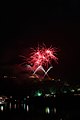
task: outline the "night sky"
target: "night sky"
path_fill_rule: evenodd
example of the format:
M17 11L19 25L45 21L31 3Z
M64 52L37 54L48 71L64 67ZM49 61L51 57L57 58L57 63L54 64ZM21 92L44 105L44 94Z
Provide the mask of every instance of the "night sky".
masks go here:
M2 75L3 73L7 74L8 72L15 71L15 69L14 65L20 63L19 56L21 54L25 54L23 53L27 50L24 49L28 49L32 47L37 47L38 43L42 45L44 42L48 47L51 45L60 49L58 53L59 63L59 64L54 66L55 70L55 74L56 74L65 80L66 79L70 81L70 80L76 82L80 82L80 77L79 73L80 69L79 67L80 57L80 43L79 45L80 37L80 9L78 0L70 0L66 2L67 1L60 0L56 0L56 1L52 3L44 2L39 2L35 4L35 3L31 5L31 3L24 6L15 6L17 7L7 6L8 7L2 9L1 12L1 26L0 53L0 74Z

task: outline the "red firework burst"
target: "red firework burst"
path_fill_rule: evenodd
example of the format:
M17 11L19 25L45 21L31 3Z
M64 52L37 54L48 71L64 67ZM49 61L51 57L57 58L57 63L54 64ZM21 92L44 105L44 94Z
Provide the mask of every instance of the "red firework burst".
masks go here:
M52 60L54 60L57 64L58 62L58 58L56 57L57 53L55 52L57 52L55 48L49 47L51 48L46 48L46 46L40 46L42 47L38 47L35 49L32 48L32 53L31 51L30 58L29 57L28 62L29 64L35 66L33 67L37 66L41 66L39 65L43 66L41 65L48 66L50 63L51 65Z

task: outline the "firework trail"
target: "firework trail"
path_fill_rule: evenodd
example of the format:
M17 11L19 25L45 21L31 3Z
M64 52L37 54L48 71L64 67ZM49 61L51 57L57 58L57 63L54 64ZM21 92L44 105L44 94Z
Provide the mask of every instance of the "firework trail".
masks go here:
M48 72L54 67L51 67L53 66L49 67L47 71L45 71L45 73L43 77L43 78L47 75L49 79L49 77Z
M44 67L40 66L34 71L33 75L34 74L39 70L43 70L43 68Z
M45 71L45 75L54 67L50 66L52 67L49 67L47 71Z

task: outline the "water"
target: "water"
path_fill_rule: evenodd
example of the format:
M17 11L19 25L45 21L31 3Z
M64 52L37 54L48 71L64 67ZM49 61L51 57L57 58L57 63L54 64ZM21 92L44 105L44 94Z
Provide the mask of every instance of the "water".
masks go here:
M80 120L80 97L68 96L61 96L54 98L55 97L48 98L44 98L40 97L32 98L33 99L23 97L23 99L17 98L18 99L13 99L13 98L4 104L0 104L0 116L2 119L6 119L5 118L9 120L27 120L25 119L30 120L71 120L75 119L78 120L78 119Z

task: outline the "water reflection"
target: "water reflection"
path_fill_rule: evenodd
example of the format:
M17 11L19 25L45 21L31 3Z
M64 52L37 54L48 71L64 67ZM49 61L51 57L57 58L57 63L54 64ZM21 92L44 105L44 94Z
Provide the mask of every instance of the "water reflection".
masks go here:
M36 114L34 115L38 114L42 114L46 115L49 114L47 115L56 114L56 108L50 105L48 102L51 102L49 101L48 100L47 104L45 100L43 104L41 100L41 103L40 101L31 99L30 101L28 100L26 99L28 98L23 98L23 100L18 100L14 99L8 102L8 104L7 102L5 106L1 105L0 107L0 111L4 112L2 111L15 112L22 112L32 114Z
M29 112L29 105L27 105L27 112Z
M0 109L3 113L4 107L4 106L0 106Z
M10 114L16 114L16 112L19 116L21 112L25 117L26 115L33 116L31 115L38 116L45 116L51 118L51 119L52 120L52 118L54 119L53 117L55 117L55 119L59 120L65 120L63 119L67 120L71 118L71 119L75 117L72 116L78 116L80 119L79 114L80 116L80 107L79 102L80 104L80 100L79 98L76 100L72 100L74 99L70 100L69 98L69 100L65 98L66 99L57 99L56 101L58 100L57 104L54 99L54 96L51 100L50 98L42 99L38 98L40 99L32 99L25 97L27 98L19 99L15 101L15 99L13 99L7 102L0 104L0 111L2 114L6 112ZM37 119L40 120L44 120L42 119ZM56 96L55 100L57 98ZM45 120L47 120L46 118Z
M9 108L11 111L12 106L11 101L9 104Z
M29 105L25 103L22 103L25 101L21 101L21 103L18 102L16 103L11 102L5 105L4 108L5 106L5 110L11 111L15 111L15 109L18 113L18 111L22 111L25 112L23 111L29 112ZM0 106L0 110L3 111L3 107L3 106Z
M24 102L24 110L26 110L26 104Z
M50 108L48 107L47 106L45 110L46 114L50 114Z
M56 115L56 108L54 106L54 112Z
M39 106L39 102L38 104L32 103L34 104L30 103L32 104L28 104L25 102L24 104L24 100L23 102L18 103L20 102L14 103L16 102L10 102L4 106L2 104L0 107L0 112L1 110L3 113L4 110L7 111L11 112L9 111L14 112L14 111L16 112L23 111L21 112L32 113L38 114L36 113L43 114L54 114L55 113L56 115L56 108L49 106L43 105L45 106ZM44 113L44 111L45 111L45 112Z
M16 103L15 105L14 103L14 109L18 108L17 107Z

